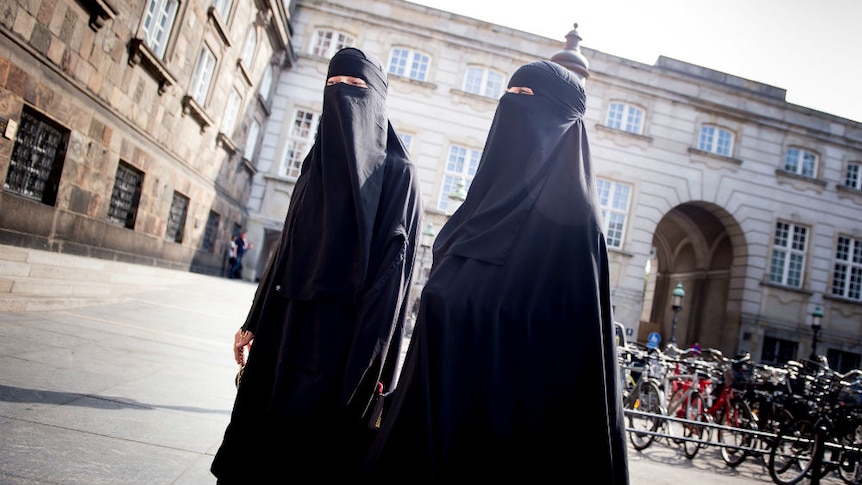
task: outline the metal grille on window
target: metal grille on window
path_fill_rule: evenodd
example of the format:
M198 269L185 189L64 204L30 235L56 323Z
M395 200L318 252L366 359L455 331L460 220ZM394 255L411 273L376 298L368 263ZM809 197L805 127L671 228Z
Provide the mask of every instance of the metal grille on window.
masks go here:
M48 205L55 204L65 156L66 134L61 129L25 109L22 113L11 157L4 188L40 201Z
M141 192L143 173L120 161L117 170L107 217L109 221L120 224L129 229L134 229Z
M208 218L205 230L203 245L204 250L211 252L214 252L215 244L220 223L220 215L214 212L210 212Z
M189 199L178 192L174 192L173 199L167 223L166 239L176 242L181 243L183 239L183 234L189 203Z

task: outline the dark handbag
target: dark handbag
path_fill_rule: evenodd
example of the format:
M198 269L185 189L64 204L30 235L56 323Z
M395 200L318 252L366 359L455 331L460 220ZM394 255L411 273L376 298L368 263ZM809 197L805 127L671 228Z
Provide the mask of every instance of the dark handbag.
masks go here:
M388 395L383 393L383 384L378 381L375 392L369 405L371 411L368 420L368 428L374 430L379 429L381 425L385 400Z
M235 384L237 388L239 387L244 371L245 367L244 365L240 365L235 378Z

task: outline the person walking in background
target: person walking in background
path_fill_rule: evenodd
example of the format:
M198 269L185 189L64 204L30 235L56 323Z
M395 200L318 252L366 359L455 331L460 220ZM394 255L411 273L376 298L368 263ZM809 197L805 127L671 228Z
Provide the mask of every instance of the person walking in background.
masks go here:
M242 277L242 259L246 252L255 246L251 243L247 243L247 233L243 230L240 235L234 239L235 248L234 253L234 261L231 267L230 278L241 279Z
M227 247L226 257L227 263L227 268L225 274L228 278L232 278L233 267L236 260L236 251L237 247L236 238L237 237L235 234L231 234L229 244Z
M220 484L280 483L289 481L322 483L353 476L373 433L372 399L393 387L408 308L408 297L421 227L421 200L416 170L386 114L387 77L379 60L362 50L345 47L330 59L319 122L312 149L305 159L288 208L280 241L262 276L246 320L234 337L233 354L237 363L245 365L230 420L210 469Z
M581 78L550 60L525 64L513 74L495 113L478 169L465 201L441 230L434 243L432 269L421 296L417 320L392 402L363 466L366 483L503 483L520 476L536 483L578 482L588 475L590 482L605 485L629 484L625 432L610 291L607 250L583 118L586 98Z

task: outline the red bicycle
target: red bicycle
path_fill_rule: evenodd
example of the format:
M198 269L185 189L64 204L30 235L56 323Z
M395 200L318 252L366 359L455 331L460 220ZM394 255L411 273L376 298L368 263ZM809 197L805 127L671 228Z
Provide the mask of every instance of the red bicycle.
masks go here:
M734 375L740 375L741 366L750 365L750 355L737 359L727 359L717 349L705 349L703 357L680 362L688 369L688 374L678 374L676 389L669 401L668 414L674 420L669 423L673 440L682 444L686 457L693 458L701 448L711 443L713 430L717 430L716 443L721 446L721 458L732 468L742 463L751 451L756 435L750 431L757 431L756 420L748 405L736 391L741 382L734 386Z

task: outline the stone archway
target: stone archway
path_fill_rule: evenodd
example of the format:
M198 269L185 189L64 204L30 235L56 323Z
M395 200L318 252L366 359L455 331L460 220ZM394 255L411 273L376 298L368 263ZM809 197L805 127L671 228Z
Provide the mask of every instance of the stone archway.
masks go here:
M697 342L704 348L718 348L727 356L736 355L739 347L740 311L744 270L747 257L747 247L738 224L733 217L722 208L707 202L689 202L675 207L660 220L653 236L654 255L651 259L651 268L645 284L646 294L653 297L645 311L649 316L650 325L641 327L643 331L658 331L664 344L674 337L680 347L685 348ZM674 336L673 329L672 291L681 281L685 294ZM638 341L646 341L648 335L638 335Z

